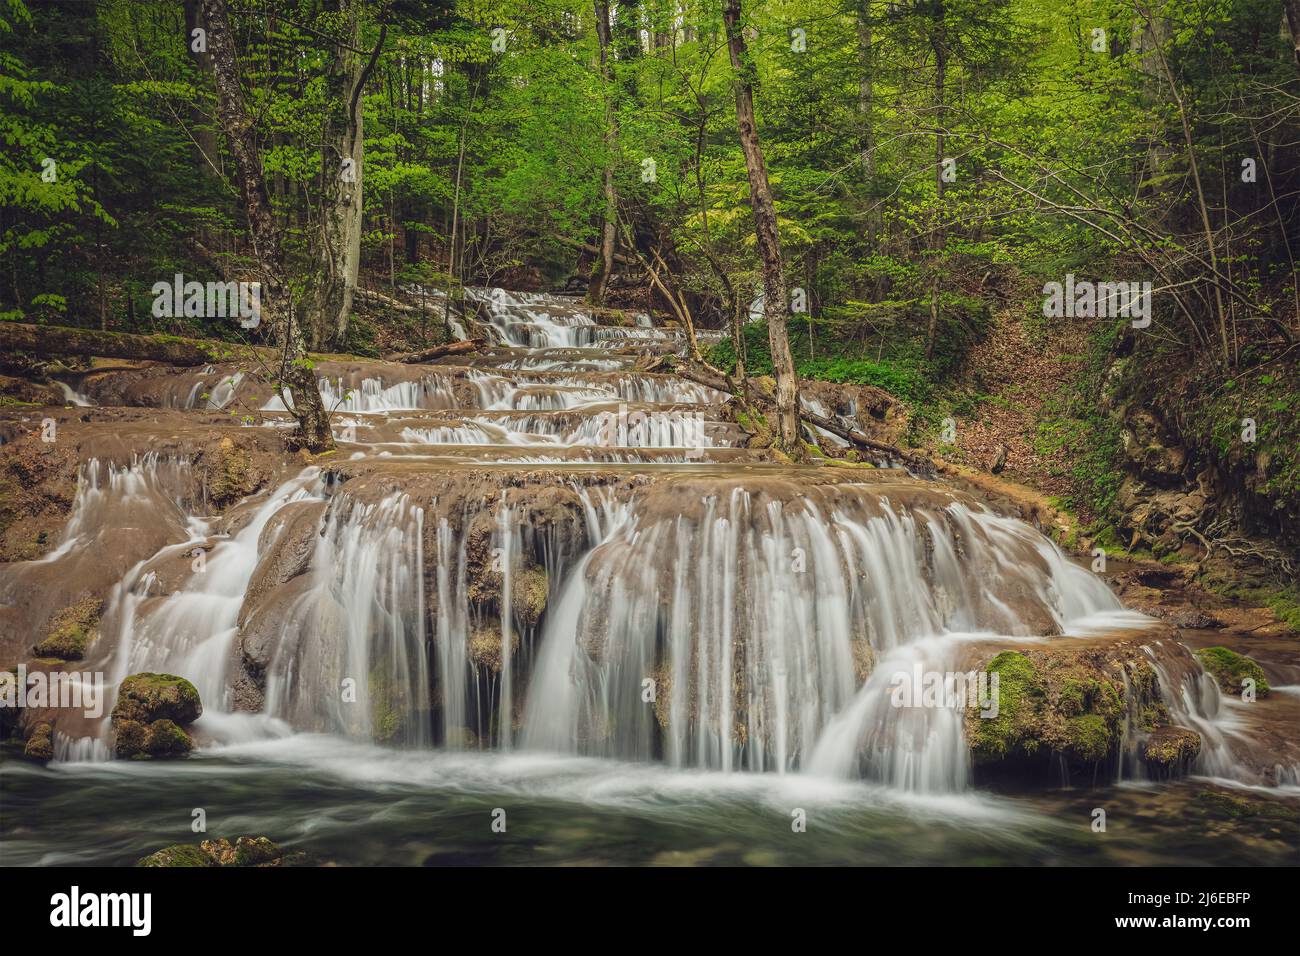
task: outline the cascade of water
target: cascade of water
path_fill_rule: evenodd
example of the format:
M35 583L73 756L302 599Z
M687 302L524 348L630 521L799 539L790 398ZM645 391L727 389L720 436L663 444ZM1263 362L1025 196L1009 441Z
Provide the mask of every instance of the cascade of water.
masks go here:
M230 710L227 664L238 629L240 609L258 561L260 535L273 514L289 502L317 497L317 470L312 467L284 485L258 508L251 520L234 535L209 541L206 525L197 526L190 541L168 546L150 561L137 565L118 585L105 620L117 621L116 646L110 666L110 682L115 686L129 674L144 671L175 673L194 682L204 706L218 712ZM154 595L159 559L170 557L182 561L200 545L211 548L200 567L181 588L164 595Z
M286 619L267 676L266 712L299 727L311 727L351 736L413 746L429 744L430 683L423 573L424 510L397 493L370 505L337 493L330 502L312 560L308 586Z
M57 381L64 397L65 403L79 407L88 407L94 404L89 398L79 391L75 390L66 383L62 381Z
M330 412L361 413L379 413L415 409L449 409L457 407L451 383L444 375L430 375L417 380L386 384L382 379L369 377L363 379L355 386L347 386L341 377L336 379L320 378L318 383L324 407ZM262 411L281 412L288 410L283 397L277 394L271 397L262 407Z
M1141 651L1150 659L1160 685L1161 697L1168 709L1172 725L1193 729L1200 735L1201 744L1194 768L1198 773L1253 782L1255 776L1234 755L1230 742L1231 737L1241 735L1245 729L1243 720L1233 712L1233 706L1243 706L1225 698L1212 676L1203 669L1185 646L1179 645L1177 649L1163 649L1163 642L1155 642L1155 647L1166 651L1158 654L1151 645L1144 646Z
M798 499L762 501L737 484L727 493L703 493L696 508L678 498L678 513L648 522L634 500L631 520L611 529L567 586L546 636L577 644L558 652L548 645L530 690L528 743L637 760L660 754L672 765L783 771L800 766L838 775L864 774L915 789L957 789L965 780L960 717L943 711L893 716L880 709L879 692L897 667L917 661L942 669L957 633L1027 634L1036 629L1054 631L1076 611L1091 613L1120 607L1108 590L1085 571L1056 558L1051 544L1025 525L955 504L936 511L894 508L887 499L850 488L811 489ZM882 661L872 680L863 680L877 655Z

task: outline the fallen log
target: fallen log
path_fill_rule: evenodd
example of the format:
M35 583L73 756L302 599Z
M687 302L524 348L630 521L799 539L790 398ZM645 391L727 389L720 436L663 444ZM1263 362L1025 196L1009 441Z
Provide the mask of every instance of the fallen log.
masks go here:
M835 420L814 413L805 409L800 409L799 418L804 422L822 429L861 448L884 453L901 462L911 465L923 466L928 470L932 467L924 457L916 453L909 453L893 445L877 441L858 431L847 427ZM732 378L723 374L704 370L680 361L673 362L662 361L651 366L651 370L662 369L694 382L737 396L740 391Z
M482 339L469 339L445 344L410 353L395 355L389 360L409 364L416 364L430 361L434 359L450 355L458 355L472 352L485 348L486 342Z
M185 338L169 335L141 335L57 326L45 326L22 323L0 322L0 346L7 352L27 352L42 356L95 356L159 362L182 366L203 365L236 357L239 345Z
M377 303L395 311L410 313L420 312L422 308L404 302L376 291L359 288L353 294L359 298L369 300ZM426 296L422 304L424 312L441 312L444 308L444 300L442 295Z
M802 421L815 426L861 447L885 453L902 461L911 461L915 456L910 454L895 446L873 440L857 430L846 427L837 421L802 409L798 414Z

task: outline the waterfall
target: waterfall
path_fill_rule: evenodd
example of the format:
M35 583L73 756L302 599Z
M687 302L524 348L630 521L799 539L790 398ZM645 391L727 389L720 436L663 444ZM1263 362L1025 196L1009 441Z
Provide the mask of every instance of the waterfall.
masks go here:
M627 520L609 529L565 589L544 639L544 656L529 692L527 743L629 760L661 756L672 766L830 773L839 776L863 775L912 789L959 789L964 782L965 753L959 717L940 709L903 714L881 707L881 691L893 670L917 660L929 668L950 669L951 650L963 635L1057 633L1073 616L1120 608L1104 585L1060 556L1054 545L1025 525L960 505L902 508L865 488L841 485L808 489L800 496L758 497L737 482L675 488L673 509L652 498L631 503Z

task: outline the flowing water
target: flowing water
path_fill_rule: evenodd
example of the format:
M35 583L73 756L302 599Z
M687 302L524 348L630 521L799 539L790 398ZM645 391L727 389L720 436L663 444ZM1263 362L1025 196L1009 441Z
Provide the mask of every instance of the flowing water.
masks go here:
M129 862L160 845L189 840L190 808L207 806L213 831L264 834L342 862L858 862L1135 862L1158 851L1136 829L1100 848L1078 796L997 798L974 787L960 709L890 705L896 674L967 671L973 647L1073 640L1142 629L1097 576L1075 565L1041 533L954 490L898 471L785 467L743 447L743 433L721 412L727 396L687 380L635 371L639 357L685 346L681 333L640 316L632 326L603 325L574 299L482 289L468 295L495 347L473 365L322 367L321 389L341 447L334 463L293 472L275 487L217 515L186 458L158 451L124 461L85 460L66 533L41 560L0 567L0 601L36 616L49 573L107 575L100 635L85 663L115 684L139 670L182 674L199 688L198 753L182 763L111 761L108 721L60 724L49 768L4 758L3 850L11 862ZM1145 646L1173 720L1203 735L1196 772L1258 786L1231 746L1245 724L1184 649ZM269 427L285 427L284 402L237 371L210 367L150 385L155 404L205 412L254 407ZM1193 800L1193 786L1136 784L1141 761L1120 761L1114 806ZM1187 827L1185 862L1232 862L1246 850L1230 841L1202 845ZM492 810L509 815L508 841L488 828ZM806 834L790 828L799 812L809 819ZM64 386L76 404L96 400Z

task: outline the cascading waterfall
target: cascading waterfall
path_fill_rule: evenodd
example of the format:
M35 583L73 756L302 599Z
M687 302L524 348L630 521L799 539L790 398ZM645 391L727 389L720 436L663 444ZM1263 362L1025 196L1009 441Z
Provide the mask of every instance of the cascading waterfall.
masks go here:
M370 505L336 493L330 502L316 545L305 592L296 600L273 647L268 669L265 711L294 725L409 746L429 745L430 679L423 574L424 510L397 493Z
M211 539L206 523L194 522L190 540L169 546L148 562L136 566L117 586L107 619L116 624L115 650L111 659L110 682L115 686L130 673L142 671L189 674L207 708L217 712L230 710L227 664L238 630L240 608L258 561L259 539L268 521L285 504L314 497L315 469L309 469L268 498L244 527L231 537ZM167 594L155 594L159 564L164 560L183 561L202 552L201 563L191 563L193 573L184 587Z
M703 494L694 508L648 521L636 508L595 547L561 597L530 692L526 741L533 745L628 759L664 758L671 766L783 771L799 768L841 776L863 774L912 789L958 789L965 782L960 718L940 709L882 710L880 690L897 666L921 659L929 669L949 670L951 645L964 634L1027 634L1026 619L1056 630L1073 616L1120 608L1103 584L1062 558L1051 543L1023 524L954 504L933 510L896 508L885 498L851 486L812 489L798 499L762 500L737 484L728 493Z
M1168 709L1173 724L1193 730L1200 735L1201 745L1194 768L1196 772L1211 776L1248 780L1254 778L1233 754L1230 738L1241 735L1244 730L1243 721L1232 712L1233 706L1248 706L1233 702L1225 697L1212 677L1199 666L1185 646L1179 646L1177 654L1157 655L1151 646L1144 646L1141 651L1149 658L1160 685L1161 697Z
M312 730L397 746L559 752L666 764L674 768L789 773L875 781L906 792L951 793L969 785L969 759L959 707L894 706L890 691L899 674L959 671L966 642L1080 633L1085 621L1121 610L1108 588L1025 523L996 515L940 486L875 472L868 481L781 470L682 474L640 483L615 464L697 460L697 449L728 448L737 427L715 412L729 397L696 382L629 371L619 346L677 334L650 326L600 327L576 301L471 289L470 297L512 350L498 364L415 373L344 366L320 378L322 398L348 443L355 472L310 468L244 505L222 533L186 460L147 456L125 466L85 462L63 540L48 554L0 577L0 597L115 540L135 541L126 573L111 590L101 623L100 661L114 682L142 669L178 673L196 683L206 711L196 728L205 743ZM1147 645L1172 722L1202 735L1198 772L1242 778L1229 741L1239 731L1233 707L1189 654L1157 657ZM518 456L464 454L500 465L592 460L612 467L590 485L569 476L544 495L522 469L470 491L410 490L403 480L428 469L429 446L514 446ZM211 410L231 404L246 379L212 367L166 385L168 400ZM103 759L108 728L99 737L55 734L58 760ZM806 407L851 426L857 412L809 398ZM1131 730L1121 773L1136 773L1141 731ZM535 613L519 605L519 588L546 592ZM577 533L546 511L561 499ZM277 395L264 410L284 411Z

